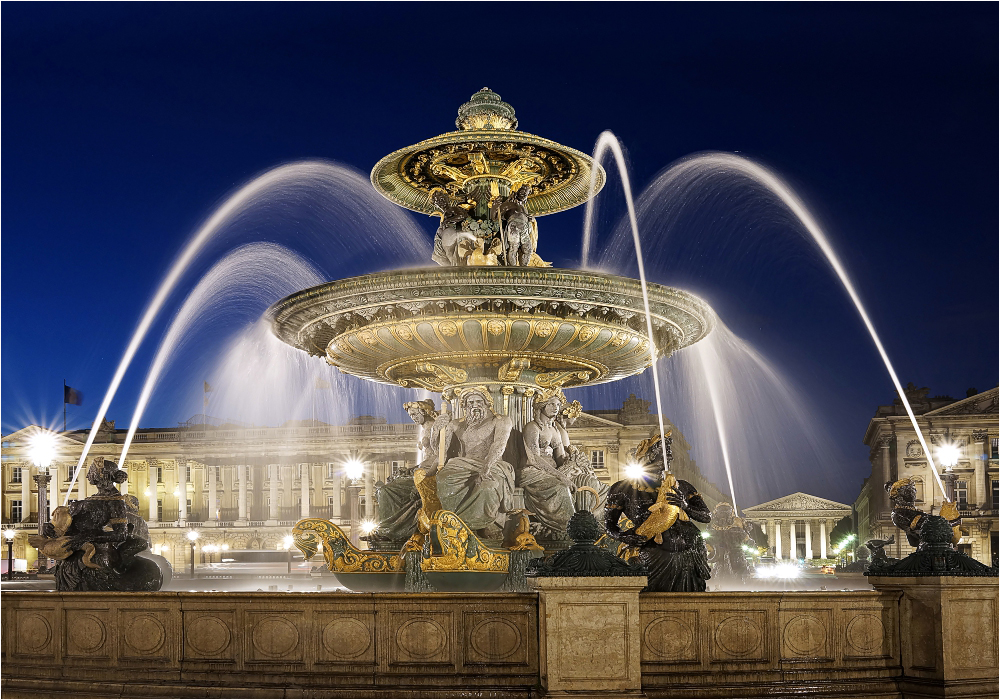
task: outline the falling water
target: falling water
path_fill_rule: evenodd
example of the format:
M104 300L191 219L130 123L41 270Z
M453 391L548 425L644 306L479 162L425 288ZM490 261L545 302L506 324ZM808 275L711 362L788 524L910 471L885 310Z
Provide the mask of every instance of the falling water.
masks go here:
M178 255L144 311L119 363L98 410L80 457L67 493L72 490L105 415L130 364L153 323L183 277L212 242L220 242L234 229L255 234L260 222L254 218L262 211L300 205L314 206L317 197L322 201L317 224L321 224L326 245L337 249L338 255L334 257L341 265L367 253L366 260L376 255L385 265L398 261L413 264L425 250L424 234L406 212L390 204L375 192L364 175L350 168L324 161L304 161L276 167L251 180L226 199L197 230ZM351 235L353 229L364 229L364 234Z
M686 192L692 186L704 187L709 176L735 174L743 178L748 178L778 197L808 233L834 271L855 307L880 355L927 457L940 490L947 500L947 495L921 430L889 357L850 278L824 232L804 204L786 183L765 167L749 159L729 153L710 152L682 159L663 173L649 186L648 191L665 192L671 197L675 192ZM582 264L587 265L591 248L590 203L584 230ZM634 226L635 217L630 204L630 224Z
M627 206L639 273L644 305L645 317L649 347L659 430L661 443L665 436L659 378L657 367L657 354L654 338L639 231L627 168L620 143L611 131L604 131L600 136L595 146L593 160L599 163L606 151L611 150L621 179ZM586 268L586 251L589 246L594 198L596 193L598 168L592 168L589 187L584 229L584 268ZM664 456L666 455L666 446L661 444Z
M226 316L250 313L255 320L275 301L298 290L321 283L323 279L317 270L301 257L276 244L253 243L235 249L212 267L199 281L177 313L157 351L142 388L120 455L120 464L124 463L143 413L167 363L174 357L179 345L193 335L192 329L198 320L216 325Z

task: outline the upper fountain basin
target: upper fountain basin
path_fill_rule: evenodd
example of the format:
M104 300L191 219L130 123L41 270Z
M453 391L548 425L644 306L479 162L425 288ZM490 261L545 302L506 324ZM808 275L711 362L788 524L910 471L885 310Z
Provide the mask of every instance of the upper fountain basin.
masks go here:
M274 304L269 311L274 333L286 343L326 360L346 373L381 382L436 391L477 383L567 387L612 381L641 372L652 363L641 286L637 280L597 272L531 267L441 267L383 272L344 279L303 290ZM715 314L705 302L690 293L655 284L647 285L656 356L664 357L705 337L714 328Z

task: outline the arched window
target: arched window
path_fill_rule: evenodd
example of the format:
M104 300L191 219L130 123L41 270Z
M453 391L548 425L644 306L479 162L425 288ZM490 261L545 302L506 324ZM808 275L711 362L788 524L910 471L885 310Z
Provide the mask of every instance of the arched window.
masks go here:
M922 502L924 499L924 483L922 478L918 477L914 479L914 484L916 492L916 502Z

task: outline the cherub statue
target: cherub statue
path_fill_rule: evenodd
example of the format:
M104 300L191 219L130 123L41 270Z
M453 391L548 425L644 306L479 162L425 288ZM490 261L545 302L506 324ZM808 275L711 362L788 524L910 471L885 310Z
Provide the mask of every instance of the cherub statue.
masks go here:
M59 506L53 512L51 522L44 525L43 534L29 538L29 543L44 556L56 559L55 576L57 591L156 591L161 587L164 575L156 561L142 556L150 543L137 532L136 517L125 497L118 492L117 484L125 481L128 475L113 461L97 457L86 472L88 480L99 492L81 501L70 501L69 506Z
M636 458L646 469L648 476L620 481L611 486L605 508L605 527L610 537L639 550L638 558L649 572L647 592L693 592L706 590L706 582L710 577L706 548L699 529L692 521L707 523L711 521L711 514L702 497L689 482L676 479L669 471L669 437L657 435L640 443L636 450ZM660 522L651 528L643 525L653 519ZM669 521L669 527L661 528Z
M453 202L445 190L438 188L433 191L430 197L433 204L439 211L437 215L441 217L441 221L435 235L432 260L442 266L455 266L464 265L468 250L476 245L476 235L462 230L462 223L469 215L468 211L460 205Z

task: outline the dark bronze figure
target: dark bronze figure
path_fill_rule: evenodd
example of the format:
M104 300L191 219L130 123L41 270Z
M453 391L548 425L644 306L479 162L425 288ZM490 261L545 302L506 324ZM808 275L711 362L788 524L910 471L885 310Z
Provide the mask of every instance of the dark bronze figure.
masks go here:
M711 513L701 496L689 482L677 480L669 473L670 435L662 440L658 435L639 444L635 457L645 466L647 473L644 477L619 481L611 486L605 510L605 526L609 536L638 550L638 561L648 572L649 580L645 592L686 592L705 591L710 574L705 544L699 529L692 521L707 523L711 522ZM671 525L656 534L640 534L644 524L654 518L667 520ZM672 481L676 482L674 488L663 488ZM666 460L663 454L666 442Z
M751 575L751 568L743 547L747 545L756 546L750 535L750 525L736 514L732 505L726 502L720 502L712 513L712 521L709 528L711 552L708 559L712 565L712 578L716 583L727 584L744 584Z
M134 500L119 493L117 486L128 478L115 462L99 457L94 460L87 472L88 481L98 488L98 493L80 501L73 501L54 510L51 522L44 525L44 534L30 538L29 543L38 549L40 554L57 560L54 573L58 591L158 591L163 583L163 573L155 560L141 556L149 547L148 534L134 506Z

